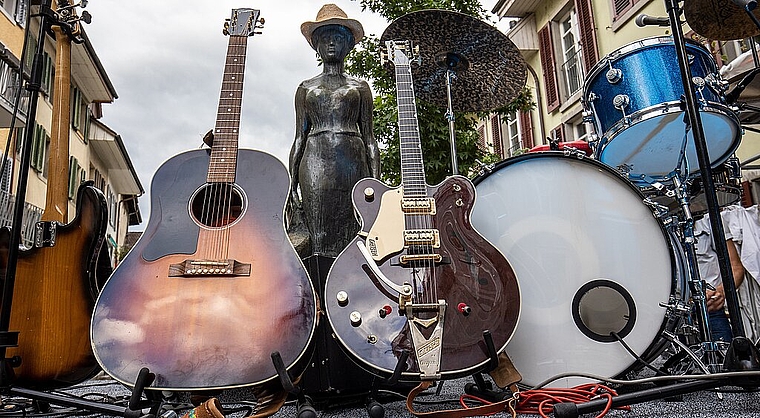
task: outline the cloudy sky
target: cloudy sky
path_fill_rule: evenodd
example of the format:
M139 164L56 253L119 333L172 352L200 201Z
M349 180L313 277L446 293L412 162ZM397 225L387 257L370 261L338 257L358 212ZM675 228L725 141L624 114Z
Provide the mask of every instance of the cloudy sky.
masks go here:
M301 23L314 20L317 12L326 1L306 0L211 1L145 0L94 0L85 8L94 17L85 30L119 96L114 103L104 106L102 121L121 135L146 193L140 200L144 223L133 230L142 230L148 220L150 185L153 174L164 161L183 151L200 147L203 135L214 126L228 38L222 34L223 24L234 8L247 7L259 9L266 22L261 34L249 38L239 147L262 150L274 155L286 164L295 132L293 98L296 88L301 81L317 75L320 71L313 51L299 31ZM368 34L381 35L388 24L381 16L362 10L357 0L333 0L352 18L359 20ZM483 0L484 7L489 11L497 0Z

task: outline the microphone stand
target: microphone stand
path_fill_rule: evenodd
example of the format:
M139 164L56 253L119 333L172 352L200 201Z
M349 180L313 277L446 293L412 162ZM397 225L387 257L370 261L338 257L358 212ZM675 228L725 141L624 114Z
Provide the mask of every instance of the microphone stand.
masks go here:
M710 223L713 233L714 244L718 258L719 266L725 293L726 303L729 311L734 339L745 338L745 330L741 318L735 284L733 279L720 211L720 207L716 196L710 161L701 118L697 105L695 93L690 87L692 83L692 76L686 53L685 43L683 41L683 31L678 16L680 12L677 0L665 0L666 9L669 15L675 47L685 93L686 112L688 116L695 144L696 153L700 169L700 174L706 196Z

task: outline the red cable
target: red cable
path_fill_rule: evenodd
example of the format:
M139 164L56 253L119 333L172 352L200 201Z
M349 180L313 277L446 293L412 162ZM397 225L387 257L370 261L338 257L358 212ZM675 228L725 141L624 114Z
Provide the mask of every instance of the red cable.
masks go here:
M519 396L516 409L516 413L529 414L535 414L548 418L547 414L552 412L554 404L567 402L578 403L583 403L601 397L607 398L608 402L604 409L596 418L600 418L607 414L611 408L612 400L612 396L616 396L617 392L606 386L592 383L576 386L572 388L547 388L523 391L519 392ZM630 410L629 406L625 406L615 409Z
M610 411L612 403L612 397L617 396L617 392L610 388L604 385L593 383L567 388L546 388L523 391L518 393L518 400L515 409L515 413L520 414L532 414L539 415L544 418L549 418L548 414L553 412L553 407L555 404L568 402L576 403L582 403L590 401L597 398L603 397L607 398L607 403L605 407L596 418L600 418L606 415ZM476 396L464 394L460 398L460 403L465 410L471 408L466 403L467 400L476 401L482 404L492 403ZM623 406L614 409L626 410L630 410L630 406Z

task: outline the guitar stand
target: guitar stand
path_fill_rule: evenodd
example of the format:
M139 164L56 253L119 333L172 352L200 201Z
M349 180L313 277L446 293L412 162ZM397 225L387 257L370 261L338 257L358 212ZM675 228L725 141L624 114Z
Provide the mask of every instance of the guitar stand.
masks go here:
M472 375L474 383L467 383L464 389L467 394L493 402L499 402L513 397L512 391L506 389L494 390L492 384L484 379L483 374L494 370L498 367L499 363L498 355L496 351L492 336L489 330L483 332L484 342L489 356L489 360L484 370Z
M311 399L304 394L303 390L299 387L295 386L286 368L279 352L280 351L271 352L271 358L279 379L281 385L286 392L296 397L296 418L317 418L317 414Z
M137 378L127 408L105 403L86 400L58 394L38 391L15 387L8 389L9 394L30 399L36 402L72 407L86 410L92 413L129 418L156 418L159 414L162 402L159 393L154 394L149 391L144 391L145 387L151 384L155 378L154 374L149 372L147 368L143 368ZM147 396L147 400L141 400L143 394ZM148 414L143 414L144 409L149 409Z

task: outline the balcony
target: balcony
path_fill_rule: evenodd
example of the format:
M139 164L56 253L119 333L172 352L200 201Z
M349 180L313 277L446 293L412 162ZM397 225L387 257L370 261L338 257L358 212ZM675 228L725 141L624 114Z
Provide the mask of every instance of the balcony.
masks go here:
M40 208L26 202L24 207L21 231L21 244L30 249L33 245L35 224L41 219L43 210ZM6 192L0 192L0 227L10 227L13 222L13 216L16 197Z
M21 87L20 79L17 67L15 68L4 59L0 61L0 128L6 128L10 127L14 112L15 97ZM29 101L29 97L28 93L25 89L21 89L21 96L19 101L18 112L16 115L16 120L15 127L21 127L25 126L27 116L26 112L28 108ZM2 51L0 56L9 53L6 51Z

